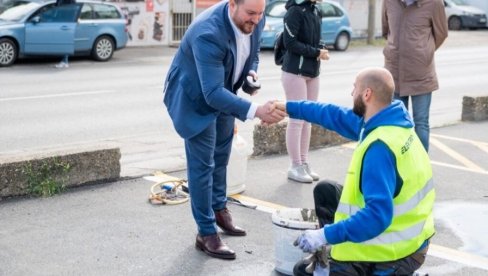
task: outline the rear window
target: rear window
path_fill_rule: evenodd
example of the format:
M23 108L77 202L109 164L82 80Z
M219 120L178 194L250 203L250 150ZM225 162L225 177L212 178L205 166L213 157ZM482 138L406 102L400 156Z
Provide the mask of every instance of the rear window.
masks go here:
M93 9L91 5L85 4L82 7L80 15L80 19L83 20L83 19L87 20L95 18L93 17Z
M100 4L93 4L93 14L95 19L117 19L121 18L121 15L118 10L115 6Z
M342 11L341 11L332 5L327 3L322 3L320 6L322 17L339 17L343 15Z

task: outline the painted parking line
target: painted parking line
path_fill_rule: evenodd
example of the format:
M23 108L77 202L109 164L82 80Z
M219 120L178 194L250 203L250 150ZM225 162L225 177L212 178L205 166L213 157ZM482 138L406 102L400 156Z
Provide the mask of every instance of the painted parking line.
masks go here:
M478 172L485 172L485 170L470 160L451 148L446 145L438 140L438 139L431 137L430 140L430 144L436 147L443 152L459 162L465 166L465 167Z
M431 243L429 246L428 255L439 258L449 261L456 262L462 264L466 266L480 268L488 271L488 258L481 256L449 248ZM274 211L282 209L287 207L286 206L280 205L246 196L239 194L230 196L233 198L240 201L242 203L249 205L255 205L257 210L272 214Z
M486 170L470 160L455 150L442 143L438 138L468 143L478 148L482 151L488 154L488 143L484 142L459 138L448 136L433 134L431 134L430 143L431 144L463 165L456 165L438 161L431 160L431 164L461 170L488 175L488 170ZM357 142L351 142L340 145L343 147L350 149L355 149L357 145Z
M284 206L269 202L253 198L239 194L229 196L243 203L256 206L256 210L262 211L271 214L277 210L280 210L286 208L286 206Z
M488 175L488 171L481 170L481 171L477 169L474 170L463 166L455 165L437 161L432 161L431 159L431 164L441 166L465 171L470 172L482 174Z
M479 268L484 270L488 270L488 258L482 256L476 255L461 251L433 244L430 244L428 252L428 255L439 258L463 264L470 267L474 267Z
M441 246L433 244L431 244L428 253L428 255L446 260L463 264L467 266L488 270L488 258ZM257 211L265 212L271 214L277 210L288 208L285 206L238 194L230 196L234 199L244 204L251 206L255 206ZM144 178L150 181L157 182L176 180L180 180L179 178L160 172L155 172L153 176L145 177Z
M436 134L431 134L431 137L435 137L443 139L456 141L468 143L473 145L477 147L481 150L488 154L488 142L485 142L468 139L460 138L449 136L442 135Z

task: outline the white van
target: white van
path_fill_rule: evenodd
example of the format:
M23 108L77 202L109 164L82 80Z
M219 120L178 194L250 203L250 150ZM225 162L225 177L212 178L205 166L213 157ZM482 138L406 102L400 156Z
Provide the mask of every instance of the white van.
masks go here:
M448 20L448 25L450 30L459 30L463 28L468 28L473 29L482 28L486 27L487 21L486 15L484 11L476 7L468 5L464 0L444 0L445 9Z

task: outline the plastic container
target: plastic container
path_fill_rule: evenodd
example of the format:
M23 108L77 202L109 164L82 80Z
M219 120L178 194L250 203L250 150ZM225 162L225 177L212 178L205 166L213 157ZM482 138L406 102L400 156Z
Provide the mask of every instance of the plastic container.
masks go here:
M245 189L245 185L247 170L248 156L252 153L249 147L247 142L235 131L232 144L232 148L229 161L227 168L227 196L237 194L243 192Z
M309 229L318 229L319 227L318 220L313 209L289 208L279 210L275 211L272 215L272 219L275 245L275 270L286 275L293 275L293 268L296 263L308 255L302 252L302 250L292 244L303 231Z

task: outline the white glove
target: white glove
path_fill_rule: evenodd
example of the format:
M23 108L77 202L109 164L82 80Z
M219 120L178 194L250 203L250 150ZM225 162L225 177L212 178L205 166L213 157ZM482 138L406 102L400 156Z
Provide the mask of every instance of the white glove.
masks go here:
M327 242L324 231L324 227L320 229L316 230L307 230L300 235L294 243L294 245L299 247L304 252L310 253L314 253L317 249L323 245L327 244Z

